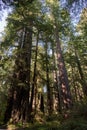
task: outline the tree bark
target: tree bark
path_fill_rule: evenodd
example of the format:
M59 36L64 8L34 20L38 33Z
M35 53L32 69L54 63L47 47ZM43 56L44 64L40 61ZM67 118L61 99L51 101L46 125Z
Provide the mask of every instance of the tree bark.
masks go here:
M76 61L78 69L80 75L82 88L83 90L84 95L87 96L87 84L85 80L85 79L81 66L78 56L77 51L75 48L75 53Z
M56 41L57 55L58 64L59 74L58 79L59 77L59 84L61 91L62 104L62 108L65 109L70 108L72 103L71 98L70 90L68 80L67 71L66 70L64 61L62 52L59 38L59 33L57 24L55 24L55 37Z
M57 108L53 108L58 110L57 111L61 113L61 98L60 94L61 96L59 84L58 75L57 63L56 59L57 61L55 54L57 53L54 51L54 47L52 45L52 50L53 64L53 75L54 83L53 84L54 92L55 99L56 97L58 98L53 100L58 100L57 101L57 107L55 104L53 105ZM56 101L54 101L54 102L55 102Z
M25 35L23 41L25 43L21 43L23 44L21 49L22 49L21 53L19 50L17 58L15 62L15 68L12 80L11 83L12 81L12 89L13 87L11 94L9 94L13 96L9 96L8 94L8 100L7 105L8 103L6 110L4 119L5 121L5 123L9 121L11 117L12 122L14 123L19 121L20 120L24 121L22 120L28 121L29 119L29 102L30 94L29 96L30 90L30 75L31 59L31 55L32 39L32 25L31 27L31 31L29 31L27 27L25 30ZM8 119L8 115L6 113L9 113L11 116L10 115ZM10 112L9 111L9 106L11 107ZM12 104L11 102L12 99Z
M47 90L47 101L48 111L49 115L52 114L53 110L53 101L52 103L53 99L52 101L52 96L51 93L52 95L51 91L49 77L49 68L48 64L49 66L48 54L47 50L48 46L46 42L46 76Z
M31 98L30 102L29 107L32 113L33 109L33 103L35 95L35 91L36 83L37 78L36 80L37 74L36 70L37 68L37 61L38 47L38 41L39 37L39 33L38 31L36 43L35 57L34 70L33 78L32 89L31 94Z
M42 93L41 94L40 104L40 108L41 112L45 113L44 112L44 97Z

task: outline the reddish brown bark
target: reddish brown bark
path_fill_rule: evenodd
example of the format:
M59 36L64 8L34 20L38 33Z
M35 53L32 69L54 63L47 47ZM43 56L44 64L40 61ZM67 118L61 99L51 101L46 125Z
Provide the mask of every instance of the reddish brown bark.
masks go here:
M71 101L72 103L71 98L70 90L69 86L67 73L64 61L62 52L61 47L60 41L59 38L59 34L58 27L59 26L55 25L55 37L56 41L57 53L58 66L59 72L58 79L59 77L59 85L61 93L60 92L62 103L62 107L63 109L68 108L72 107L71 106Z
M22 49L21 47L22 51L20 53L18 52L17 58L15 62L14 74L13 75L12 79L11 83L12 82L11 86L12 88L11 94L9 95L8 96L7 106L4 119L5 123L9 121L11 117L12 122L14 123L20 121L18 120L24 121L22 120L28 121L29 119L29 102L30 94L29 96L30 88L30 76L31 72L30 74L31 60L31 55L32 39L32 31L29 32L27 28L25 30L25 35L23 40ZM9 112L9 118L8 116L7 112L8 114Z

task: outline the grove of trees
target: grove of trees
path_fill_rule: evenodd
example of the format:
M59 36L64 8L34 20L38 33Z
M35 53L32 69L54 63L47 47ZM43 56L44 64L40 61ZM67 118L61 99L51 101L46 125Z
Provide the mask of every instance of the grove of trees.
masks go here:
M85 125L81 126L81 130L87 130L87 109L86 111L87 103L87 15L86 0L65 0L67 1L59 0L12 0L6 1L2 0L0 4L1 10L10 8L10 13L8 13L7 21L7 25L4 30L1 37L0 44L0 124L8 124L6 123L17 124L22 123L22 124L38 122L44 124L47 120L49 121L56 119L58 124L58 118L63 123L64 120L73 118L74 121L74 117L78 112L78 118L80 118L82 113L83 118L85 118L83 122L86 122ZM68 128L62 130L80 130L80 128L74 129L73 127L72 129L67 127Z

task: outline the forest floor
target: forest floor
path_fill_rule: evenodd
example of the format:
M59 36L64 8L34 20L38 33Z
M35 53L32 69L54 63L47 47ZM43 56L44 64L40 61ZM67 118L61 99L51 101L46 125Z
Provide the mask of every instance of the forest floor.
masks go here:
M28 123L25 125L19 124L14 125L12 124L8 124L10 125L0 127L0 130L87 130L87 120L82 117L77 117L71 118L71 117L63 119L58 119L54 117L51 118L47 121L45 123L37 122L32 123Z
M74 110L73 109L71 113L71 111L67 114L68 113L64 114L66 113L62 114L60 114L54 115L56 114L46 117L45 115L44 118L41 114L41 116L37 116L37 120L35 116L35 118L33 122L31 123L18 123L14 125L10 123L7 125L2 125L0 126L0 130L87 130L87 103L86 105L82 105L78 106L78 109L77 106Z
M51 122L51 120L48 124L48 122L45 124L38 124L40 123L36 124L33 124L29 126L23 128L22 126L20 127L12 125L8 125L10 126L0 128L0 130L87 130L87 121L82 121L81 119L79 120L80 119L76 120L70 121L69 120L62 123L63 124L58 124L57 122L55 123L56 122Z

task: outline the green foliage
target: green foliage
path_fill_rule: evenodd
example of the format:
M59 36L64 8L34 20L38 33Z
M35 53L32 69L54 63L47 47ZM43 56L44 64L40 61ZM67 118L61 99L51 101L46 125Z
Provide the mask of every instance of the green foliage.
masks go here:
M66 122L62 124L63 125L59 127L59 130L86 130L87 128L87 122L86 121L82 121L78 119L79 120L74 119L72 120L69 121L69 120Z
M85 9L84 10L81 17L80 23L79 23L77 28L78 32L78 36L75 36L75 35L72 28L70 24L70 17L69 12L65 9L61 8L59 2L57 3L56 4L57 0L53 1L53 0L49 2L44 4L38 1L34 1L31 5L28 0L26 0L19 3L19 2L15 3L15 7L11 15L10 13L7 19L8 23L8 24L5 30L5 35L4 35L2 43L0 45L4 48L0 54L1 54L2 58L0 62L0 81L1 79L0 86L0 122L2 122L6 106L7 94L12 78L13 70L15 71L19 64L22 64L18 67L23 66L25 71L26 69L25 61L16 56L18 55L25 54L21 48L22 43L24 40L24 28L27 28L30 33L31 29L31 25L30 23L32 22L33 29L32 31L33 35L33 39L32 42L35 38L35 40L32 45L36 45L37 30L40 33L38 41L42 43L39 43L37 58L37 62L36 75L38 91L40 87L42 93L42 89L46 83L46 62L47 62L49 69L49 78L50 86L53 87L53 73L57 68L53 68L54 66L52 54L50 54L50 51L52 51L52 46L56 48L55 38L54 32L55 24L55 22L58 26L59 36L62 43L64 58L66 63L70 84L72 90L73 90L75 86L80 92L83 96L81 83L80 82L80 78L77 65L76 63L75 48L78 53L79 60L81 64L82 69L85 76L85 79L87 79L86 55L87 53L86 40L82 40L86 37L87 31L87 20L85 16L84 18L84 13L86 17L87 15ZM45 121L42 121L45 123L40 124L40 122L38 123L36 119L34 119L35 123L34 125L27 126L26 130L28 129L43 130L86 130L87 128L86 122L87 118L86 116L87 114L87 109L86 111L87 105L85 104L84 104L76 106L70 114L70 118L66 120L62 115L52 115L48 117L46 117ZM35 53L36 52L32 51L31 76L31 84L33 83L32 79L34 71L34 69L33 71L35 59L33 58L35 57ZM27 82L23 83L18 80L13 79L15 83L18 87L25 87ZM48 61L46 61L46 53L45 55L46 50L45 43L48 43L47 54ZM79 96L78 92L76 93L72 91L72 96ZM15 58L16 59L18 58L18 63L14 65ZM21 122L17 127L23 127ZM71 0L70 3L71 4L75 1ZM45 8L46 9L51 11L46 12ZM46 103L47 96L43 96L46 97L45 101ZM73 100L78 102L78 99ZM79 98L79 102L81 102L80 97ZM79 33L83 33L80 36ZM41 118L45 118L42 115ZM74 33L71 35L72 31ZM55 54L56 53L56 49L55 50ZM18 73L16 73L17 75L18 77ZM43 12L45 11L46 13Z
M87 106L87 102L83 101L81 102L83 103L76 103L72 111L71 110L71 114L72 118L83 118L81 119L87 120L87 115L86 117L87 113L87 108L86 110Z
M17 128L15 129L20 130L21 129L22 130L22 128L25 130L87 130L87 120L82 119L81 117L75 118L71 118L71 117L66 120L63 118L63 122L61 122L60 124L59 119L56 118L56 121L54 118L54 116L52 120L53 120L55 121L44 122L46 123L41 124L37 122L36 124L34 121L34 124L28 124L22 125L24 124L18 125L18 124L15 126L9 125L8 128Z
M40 123L42 122L37 122L35 119L32 125L32 123L25 123L21 122L14 125L10 124L8 124L8 128L12 129L15 128L17 130L23 130L21 129L26 130L87 130L87 119L86 114L87 116L87 109L86 111L87 105L87 104L83 103L84 104L78 104L73 108L74 109L67 114L69 114L67 118L66 118L61 114L56 115L54 114L48 117L46 117L44 118L44 122Z

